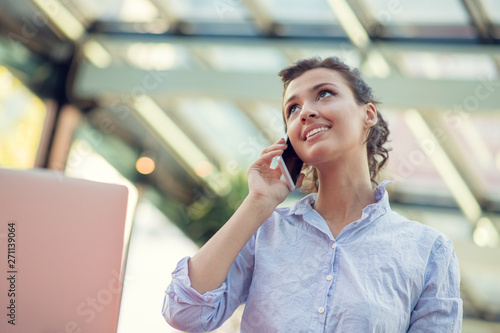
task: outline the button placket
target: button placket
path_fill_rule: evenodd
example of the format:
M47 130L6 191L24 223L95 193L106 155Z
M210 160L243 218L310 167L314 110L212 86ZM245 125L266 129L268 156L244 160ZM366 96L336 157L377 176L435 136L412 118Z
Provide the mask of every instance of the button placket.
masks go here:
M331 281L333 280L333 276L332 274L328 274L326 277L326 280L330 282ZM335 253L335 250L337 246L337 242L333 242L331 246L331 248L332 248L334 252L332 252ZM333 254L333 260L334 262L335 255ZM332 261L332 265L333 263Z
M331 281L333 280L333 274L328 274L327 276L326 274L325 280L328 281L327 286L328 286L327 289L329 289L331 285ZM318 314L324 314L326 310L324 306L319 306L317 309ZM331 248L333 249L332 255L333 255L332 259L334 260L335 255L334 255L337 244L338 243L334 242L331 244ZM328 290L325 292L328 293Z

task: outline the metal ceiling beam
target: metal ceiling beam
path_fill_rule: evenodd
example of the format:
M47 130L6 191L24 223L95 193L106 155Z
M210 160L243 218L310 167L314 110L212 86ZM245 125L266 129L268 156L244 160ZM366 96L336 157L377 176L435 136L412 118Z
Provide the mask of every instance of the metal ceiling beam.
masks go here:
M39 0L28 0L32 5L40 11L36 13L44 15L47 20L47 24L62 40L66 39L69 41L77 44L84 40L87 32L83 23L76 17L71 12L60 0L54 0L50 2Z
M87 63L82 63L76 73L72 91L77 98L97 100L105 96L130 96L145 94L151 95L161 103L161 99L174 99L186 97L205 97L238 101L267 101L281 104L282 92L282 85L278 76L274 73L240 72L206 70L186 70L152 71L113 65L106 68L99 68ZM404 77L394 74L385 79L367 78L367 82L371 85L376 95L383 103L383 107L427 109L441 111L446 120L453 121L457 118L480 111L500 111L500 79L490 81L486 79L478 81L448 80L434 80Z
M352 44L362 50L368 48L371 43L370 37L365 27L360 20L357 13L353 10L352 5L346 0L327 0L328 3L332 11L337 18L341 26L345 32Z
M479 38L484 42L491 43L494 41L493 32L492 33L493 26L485 9L481 1L473 0L461 0L464 6L468 13L471 20L471 24L476 28Z
M156 9L161 17L162 18L167 22L169 26L169 30L175 31L178 29L180 22L179 18L174 14L174 10L171 8L170 4L167 3L167 1L157 0L150 0L150 2Z
M370 32L368 30L368 15L361 3L357 1L339 0L328 0L328 3L336 16L339 22L352 44L358 48L359 52L363 59L362 69L374 76L384 78L390 75L391 69L383 54L377 46L372 43Z
M240 46L245 47L260 47L271 48L280 50L313 49L311 50L321 49L330 50L334 56L336 52L343 51L346 47L346 40L321 40L293 38L262 38L212 37L174 36L159 35L107 34L94 33L88 36L104 45L120 43L169 43L186 47L194 46L198 47L211 46L209 47L227 46L236 47ZM482 54L494 57L498 55L500 49L498 45L446 43L431 43L384 41L378 41L377 46L386 54L395 53L399 54L409 52L425 52L443 54Z
M255 23L263 35L273 35L273 20L270 14L264 7L260 1L252 0L241 0L242 3L248 11L253 19L254 19Z
M377 37L382 33L383 27L374 16L370 9L367 6L364 0L347 0L350 6L362 25L371 38Z

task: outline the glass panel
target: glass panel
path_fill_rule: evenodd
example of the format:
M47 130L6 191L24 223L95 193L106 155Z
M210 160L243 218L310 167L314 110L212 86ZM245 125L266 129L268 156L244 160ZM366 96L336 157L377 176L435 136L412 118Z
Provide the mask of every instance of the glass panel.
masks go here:
M266 8L274 20L280 23L288 23L299 24L303 23L310 24L338 24L337 18L331 8L325 0L311 0L307 1L297 0L260 0L263 7Z
M471 169L477 179L481 181L481 186L486 190L486 195L490 200L500 202L500 133L498 130L500 127L500 117L497 112L487 113L482 114L478 113L467 113L451 118L453 121L444 122L445 125L452 138L456 141L467 167Z
M405 74L414 77L419 77L433 79L453 79L470 80L483 79L487 77L492 79L498 77L498 70L496 64L490 56L483 54L454 54L423 52L408 52L400 54L397 58L401 69Z
M249 16L247 11L240 1L236 0L217 0L213 1L195 0L185 0L181 1L175 0L163 0L172 11L175 12L178 17L185 20L199 20L218 21L222 23L227 20L234 21L245 21Z
M435 203L439 201L435 198L442 198L446 203L454 202L451 197L451 193L428 157L414 137L403 116L404 112L403 110L388 109L382 106L381 112L389 122L390 134L390 142L386 145L392 148L386 169L384 172L385 177L395 181L394 187L404 194L409 194L413 203L418 203L420 197L428 202L431 200Z
M44 125L44 121L47 113L46 107L42 101L36 96L31 93L23 84L10 73L8 69L0 65L0 165L4 167L23 168L30 168L34 167L37 153Z
M121 8L123 0L73 0L72 2L74 6L78 8L78 9L87 19L91 20L111 17L115 18L118 16L117 12L119 11L118 8Z
M133 43L128 48L126 55L129 63L136 67L147 70L167 70L176 67L182 61L176 47L170 44L164 43Z
M176 68L190 68L195 61L192 55L184 45L170 43L140 42L132 42L124 39L102 38L98 38L94 40L101 45L104 49L112 58L113 65L123 65L127 64L136 67L147 70L166 70Z
M446 0L436 1L432 0L404 1L368 0L366 2L374 16L381 24L386 25L469 25L469 17L464 7L459 0Z
M148 22L158 17L158 12L155 6L148 0L73 0L84 15L91 19L96 19L102 21L114 21L137 22Z
M336 56L343 60L346 64L354 68L359 68L361 65L361 57L356 47L349 43L346 42L338 47L332 48L309 48L301 50L298 55L294 60L297 60L303 58L318 56L324 59L327 57Z
M287 61L279 50L270 48L237 46L215 46L211 47L205 47L202 52L208 61L215 69L225 71L233 70L240 71L249 71L253 72L258 71L277 72L282 68L287 65Z
M123 5L120 11L120 16L121 20L128 22L148 22L158 17L158 12L156 8L150 1L146 0L124 0Z
M500 1L496 0L482 0L482 1L484 8L490 19L495 25L500 25Z
M201 99L197 100L183 100L176 111L179 117L182 117L183 122L189 125L189 130L187 134L194 138L194 142L203 142L203 148L210 151L210 155L217 156L221 164L222 169L228 166L225 164L230 161L236 161L239 166L246 166L253 162L254 160L265 146L265 144L258 140L256 133L257 131L254 125L238 107L230 102L224 102L207 99Z

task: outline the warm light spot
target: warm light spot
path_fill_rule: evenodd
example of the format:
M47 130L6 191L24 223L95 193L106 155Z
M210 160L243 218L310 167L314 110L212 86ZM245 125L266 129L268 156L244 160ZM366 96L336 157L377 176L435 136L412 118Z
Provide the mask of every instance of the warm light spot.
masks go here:
M155 168L155 163L151 158L142 156L138 159L136 163L136 167L138 171L142 174L149 174L153 172Z
M196 164L195 171L196 174L201 177L205 177L211 174L213 170L212 165L211 163L205 160L201 161Z
M492 223L490 219L486 217L479 218L479 220L473 233L473 239L476 244L481 247L487 247L485 246L493 247L497 247L499 242L499 237L498 232L496 228Z
M483 228L476 228L473 233L473 239L476 244L481 247L485 247L488 245L489 241L489 236L487 230L486 230Z

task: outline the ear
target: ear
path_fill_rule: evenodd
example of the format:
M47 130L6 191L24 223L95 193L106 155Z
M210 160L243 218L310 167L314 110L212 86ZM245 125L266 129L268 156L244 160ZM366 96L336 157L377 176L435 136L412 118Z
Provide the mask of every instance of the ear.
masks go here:
M377 111L375 105L372 103L368 103L364 105L365 129L367 129L374 126L377 122Z

